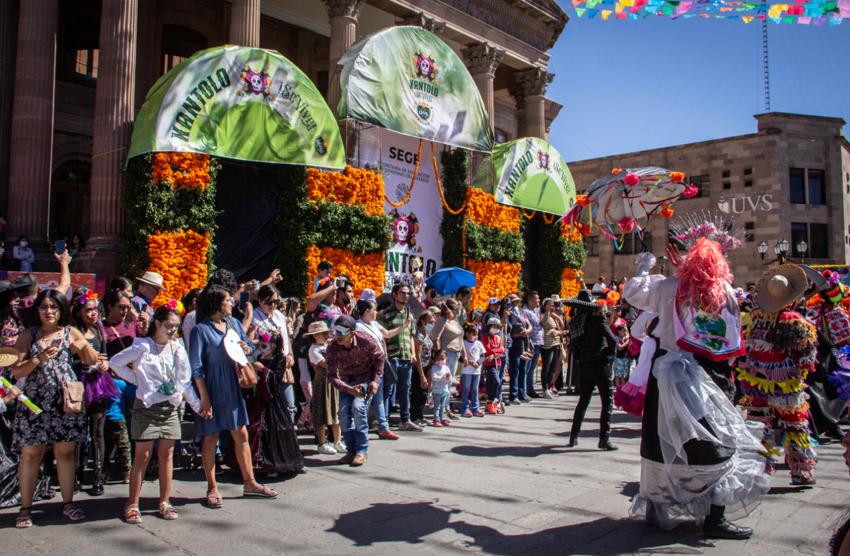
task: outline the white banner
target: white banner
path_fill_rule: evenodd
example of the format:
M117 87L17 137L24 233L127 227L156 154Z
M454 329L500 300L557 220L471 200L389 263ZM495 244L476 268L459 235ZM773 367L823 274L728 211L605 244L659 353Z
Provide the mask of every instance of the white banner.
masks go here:
M393 238L387 253L385 287L386 291L400 281L409 282L413 271L422 270L427 278L442 266L441 258L443 241L440 232L443 210L434 173L430 141L423 141L419 168L410 197L403 206L395 207L385 202L386 213L394 216L392 227ZM360 131L357 148L353 162L358 167L381 168L387 197L397 204L406 197L410 188L419 149L419 139L376 127ZM438 166L442 170L440 155L445 146L434 143L434 152Z

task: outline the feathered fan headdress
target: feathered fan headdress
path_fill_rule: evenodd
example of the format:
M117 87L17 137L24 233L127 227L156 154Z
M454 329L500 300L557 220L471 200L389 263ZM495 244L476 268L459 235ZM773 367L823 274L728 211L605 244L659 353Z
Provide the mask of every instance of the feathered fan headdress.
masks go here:
M741 228L735 225L734 219L717 212L712 213L704 209L703 211L682 216L671 223L669 230L669 237L682 248L689 250L699 238L705 238L717 242L725 255L741 246L743 233Z

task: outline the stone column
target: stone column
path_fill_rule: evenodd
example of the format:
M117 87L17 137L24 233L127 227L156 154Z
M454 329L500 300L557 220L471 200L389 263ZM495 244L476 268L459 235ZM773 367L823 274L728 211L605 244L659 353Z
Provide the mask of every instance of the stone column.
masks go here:
M12 112L14 95L17 30L18 26L18 2L14 0L0 3L0 214L7 215L9 165Z
M88 253L82 265L89 271L112 272L118 270L118 258L122 228L122 200L124 181L122 166L126 156L135 113L134 109L138 0L102 0L99 51L99 70L96 88L91 187L91 238L88 245Z
M50 186L52 170L53 107L55 80L56 37L58 21L58 0L30 0L21 2L19 11L14 94L10 141L11 147L9 178L9 203L8 210L9 236L26 235L37 240L44 240L47 236Z
M261 0L232 0L229 40L230 43L240 46L258 48L260 44Z
M546 138L545 93L547 85L552 81L554 75L541 68L531 68L533 69L515 73L515 87L512 91L517 101L517 107L524 106L524 125L520 128L524 136Z
M328 103L335 115L341 92L339 81L340 71L337 66L338 61L345 52L356 40L356 28L361 0L324 0L329 17L331 27L329 53L329 83L327 95Z
M489 117L490 127L494 129L494 89L493 85L496 71L505 51L485 43L476 43L461 51L464 60L480 93Z

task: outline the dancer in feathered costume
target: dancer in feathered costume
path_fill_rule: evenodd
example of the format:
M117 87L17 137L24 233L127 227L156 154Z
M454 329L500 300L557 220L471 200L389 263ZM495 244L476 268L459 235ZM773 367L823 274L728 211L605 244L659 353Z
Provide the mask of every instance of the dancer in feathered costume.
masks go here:
M805 378L815 369L818 343L817 329L800 314L790 310L807 288L808 283L805 272L797 265L784 264L766 272L757 286L755 300L757 309L752 316L752 328L746 340L747 356L741 360L737 373L742 394L739 404L747 410L747 420L765 423L765 445L773 457L772 445L784 445L786 463L790 468L792 485L814 485L815 448L817 444L811 437L809 427L809 406ZM768 468L772 472L773 462L771 457Z
M641 474L640 493L632 501L631 515L665 528L674 527L674 518L688 516L703 522L706 536L740 539L751 537L752 530L729 522L725 516L746 515L755 508L769 488L769 476L765 473L761 442L751 433L737 409L714 380L724 381L722 376L710 374L696 359L697 354L707 361L718 362L726 361L743 354L738 307L730 282L729 266L721 248L721 243L733 246L737 243L724 228L713 225L691 234L675 232L673 237L691 248L680 261L677 249L668 249L671 262L677 269L675 278L649 274L656 261L651 252L637 256L637 275L625 286L625 298L631 305L659 315L654 334L660 340L647 385L641 443Z

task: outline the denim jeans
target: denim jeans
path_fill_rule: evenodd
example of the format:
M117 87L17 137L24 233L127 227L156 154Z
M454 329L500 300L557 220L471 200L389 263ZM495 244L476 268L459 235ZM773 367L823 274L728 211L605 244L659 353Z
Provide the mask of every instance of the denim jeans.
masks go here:
M448 406L448 402L450 394L446 389L442 391L432 391L432 398L434 406L434 421L441 421L445 419L445 410Z
M509 398L512 402L518 398L523 400L526 399L526 383L524 379L525 369L528 362L520 358L523 352L521 348L514 349L513 346L509 352L508 359L510 376L509 387Z
M356 397L346 392L341 390L339 396L339 418L342 435L349 455L360 453L366 454L368 450L368 408L372 397ZM357 386L357 382L350 382L349 386ZM368 389L368 382L362 386Z
M293 425L296 421L297 407L295 400L295 392L293 384L289 384L279 383L279 389L285 406L290 415Z
M378 423L378 432L384 432L389 430L387 411L384 401L384 382L382 377L378 384L379 384L376 394L372 398L370 404L371 408L374 410Z
M447 357L446 363L453 379L455 378L459 360L460 356L460 352L446 351ZM451 391L451 386L449 388Z
M480 381L480 375L476 374L461 374L462 391L461 398L461 413L465 413L469 411L476 413L480 411L478 395L478 389Z
M411 360L391 359L391 362L396 369L397 376L396 391L396 396L399 404L401 423L410 422L410 384L413 367Z
M535 393L535 374L539 357L540 357L541 345L533 345L533 354L531 360L527 362L524 375L525 377L525 390L527 397L537 393Z

